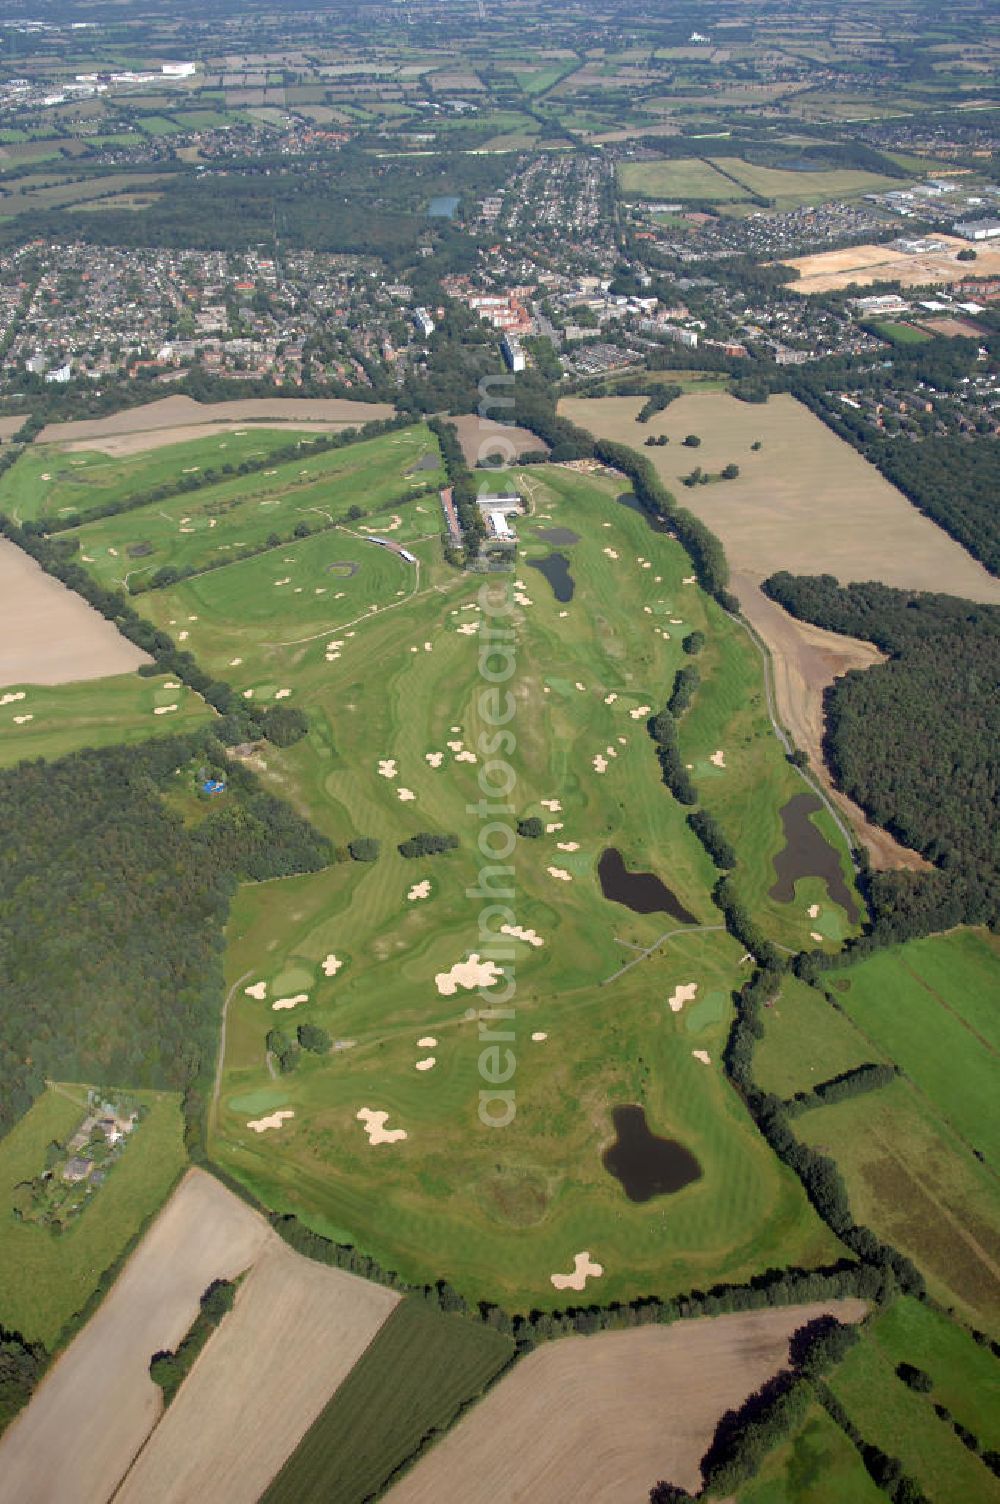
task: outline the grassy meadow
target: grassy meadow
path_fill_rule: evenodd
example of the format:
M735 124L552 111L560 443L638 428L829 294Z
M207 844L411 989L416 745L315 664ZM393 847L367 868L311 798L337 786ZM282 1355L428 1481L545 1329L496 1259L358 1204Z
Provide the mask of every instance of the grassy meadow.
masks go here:
M737 1504L884 1504L885 1496L868 1474L854 1444L817 1402L810 1407L801 1425L792 1437L769 1454L756 1477L739 1491Z
M102 583L111 585L168 567L202 569L262 545L271 534L289 535L298 521L324 521L343 516L352 504L374 514L438 484L444 477L439 468L418 468L424 455L438 456L436 441L423 424L407 429L311 456L304 445L302 457L246 477L235 477L198 491L83 524L69 535L79 543L79 558Z
M40 756L51 760L85 748L144 740L151 735L185 733L211 720L214 713L203 700L186 686L165 676L145 677L133 673L68 684L4 686L3 696L23 693L24 698L0 706L0 768Z
M264 1494L260 1504L365 1504L419 1449L429 1434L446 1430L466 1403L473 1399L513 1356L513 1341L492 1329L454 1315L446 1315L416 1299L405 1300L397 1307Z
M162 1204L186 1164L178 1095L160 1092L133 1092L133 1096L150 1105L149 1116L134 1129L134 1138L89 1204L64 1233L56 1237L45 1227L16 1222L11 1209L12 1188L44 1171L46 1147L53 1139L66 1140L87 1114L86 1086L50 1085L29 1111L0 1142L0 1265L5 1273L0 1298L0 1324L51 1347L66 1323L82 1308L95 1289L99 1277L121 1253L132 1236Z
M345 546L340 531L281 551L282 570L303 587L247 584L255 560L141 599L143 611L176 613L197 601L189 646L211 669L243 656L227 673L262 697L278 684L310 712L310 735L285 753L268 749L261 774L340 844L363 834L383 843L377 863L338 862L321 874L240 890L228 929L227 977L237 990L229 1010L222 1092L211 1133L213 1155L273 1206L295 1211L324 1233L353 1241L408 1277L447 1276L472 1298L492 1296L518 1306L566 1304L549 1280L586 1247L606 1268L592 1298L684 1289L708 1278L741 1278L773 1261L811 1263L837 1257L840 1248L811 1212L796 1181L772 1157L724 1080L719 1059L731 1016L730 992L747 975L709 897L715 872L661 781L644 720L668 695L682 651L672 616L712 635L739 632L687 579L688 557L615 498L616 486L552 468L530 472L533 516L524 520L512 606L517 671L511 681L514 748L495 742L481 719L477 579L444 572L403 601L407 575L386 577L378 593L372 572L387 562L370 544L359 545L360 574L338 582L355 625L316 632L315 580ZM480 1073L476 1010L490 1004L490 989L438 986L455 964L492 946L516 976L516 1119L499 1134L478 1120ZM654 1131L679 1138L701 1162L702 1177L671 1198L631 1203L600 1163L611 1137L610 1104L643 1101ZM492 909L470 899L484 861L476 854L481 763L501 751L514 769L513 816L539 816L547 833L515 842L513 896ZM602 896L595 868L604 845L617 845L631 870L654 871L697 921L685 926L666 913L639 914ZM293 1074L272 1077L264 1042L270 1028L320 1024L340 1046L327 1056L303 1055ZM568 527L578 540L562 546L579 594L562 603L530 562L551 552L541 530ZM460 849L434 858L403 860L396 844L421 830L459 835ZM407 1140L372 1147L356 1118L362 1107L388 1112ZM735 758L723 777L755 788L767 755ZM296 1113L278 1131L250 1131L249 1121L281 1107ZM677 1013L667 1002L677 985L696 983L696 998ZM502 922L531 931L535 940L495 935ZM774 745L770 730L755 722L746 736ZM272 1004L306 994L287 1011Z
M864 1064L883 1062L887 1057L885 1052L875 1047L821 991L799 980L789 973L783 977L779 996L765 1013L765 1036L757 1045L754 1057L754 1077L763 1090L788 1098L799 1092L808 1092L819 1083Z

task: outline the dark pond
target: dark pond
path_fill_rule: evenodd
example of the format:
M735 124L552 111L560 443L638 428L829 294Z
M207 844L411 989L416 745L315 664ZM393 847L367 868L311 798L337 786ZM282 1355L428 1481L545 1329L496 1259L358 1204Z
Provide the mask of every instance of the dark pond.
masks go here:
M422 471L435 470L439 468L440 462L438 455L432 451L428 451L419 458L410 468L406 474L411 474Z
M667 519L646 509L632 492L626 492L621 494L616 498L619 503L638 513L645 518L650 528L655 532L663 534L668 534L672 532L672 527Z
M770 891L770 896L782 902L793 902L795 882L806 877L820 877L825 883L829 899L843 907L852 923L859 917L856 903L844 879L838 855L809 817L822 808L821 801L813 794L804 792L793 797L780 811L786 844L774 861L777 879Z
M647 1124L644 1108L640 1105L620 1105L611 1110L616 1137L601 1158L605 1169L620 1182L628 1198L634 1202L645 1202L658 1195L674 1193L702 1177L701 1166L693 1154L679 1141L662 1138L652 1132Z
M697 923L696 917L686 910L675 895L656 874L649 872L629 872L620 853L616 848L609 847L602 852L597 868L603 896L641 914L666 913L682 923Z
M541 540L556 546L568 546L580 542L580 536L568 528L558 527L538 529L537 535Z
M569 558L560 552L554 552L541 559L528 561L530 567L539 570L545 577L552 589L556 600L560 602L567 602L572 599L575 591L575 582L569 571Z
M427 211L428 217L441 218L453 218L458 208L460 200L458 196L446 195L431 197Z

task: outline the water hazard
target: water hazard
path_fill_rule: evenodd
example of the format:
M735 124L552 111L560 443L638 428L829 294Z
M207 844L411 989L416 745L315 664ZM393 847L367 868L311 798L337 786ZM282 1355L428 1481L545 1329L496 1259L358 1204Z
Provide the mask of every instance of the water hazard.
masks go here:
M602 1156L603 1165L620 1183L627 1197L634 1202L646 1202L655 1196L675 1193L702 1177L701 1166L693 1154L679 1141L662 1138L651 1131L646 1121L645 1109L639 1104L615 1106L612 1111L615 1139Z
M654 872L629 872L620 851L610 846L602 852L597 869L603 896L640 914L665 913L683 923L697 924L696 916L687 911L673 892Z
M663 534L672 534L672 526L668 519L659 514L655 514L642 505L633 492L626 492L621 494L616 498L619 503L638 513L645 518L650 528L655 532Z
M859 915L856 902L844 879L838 854L811 820L810 816L822 808L821 802L814 794L804 792L793 797L780 811L785 837L785 846L775 859L776 880L768 895L782 902L793 902L796 882L802 878L817 877L824 880L830 900L842 906L852 923L857 922Z
M580 541L580 535L568 528L560 527L537 529L537 537L542 540L554 546L570 546Z
M570 601L575 593L575 581L569 570L569 558L561 552L554 552L541 559L528 561L529 567L539 570L548 582L557 601L563 603Z

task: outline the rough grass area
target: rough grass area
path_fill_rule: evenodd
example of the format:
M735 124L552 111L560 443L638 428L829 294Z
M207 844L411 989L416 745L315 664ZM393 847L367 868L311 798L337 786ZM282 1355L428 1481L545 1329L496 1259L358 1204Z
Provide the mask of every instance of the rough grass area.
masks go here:
M767 1457L757 1477L740 1491L737 1504L884 1504L885 1496L869 1476L854 1445L820 1405L816 1404L809 1409L801 1426L792 1438L777 1448Z
M874 1046L823 993L788 974L783 979L779 995L765 1013L765 1035L754 1053L754 1076L761 1089L789 1098L799 1091L808 1092L817 1084L868 1062L880 1062L886 1059L885 1052ZM826 990L838 1000L835 975L826 979Z
M134 1138L92 1201L63 1234L55 1237L43 1226L16 1223L11 1208L11 1193L15 1185L43 1173L48 1142L68 1137L87 1114L85 1086L50 1086L0 1143L0 1265L4 1270L0 1315L2 1324L50 1347L62 1329L94 1292L99 1276L118 1257L130 1239L163 1202L185 1164L178 1096L166 1093L132 1092L150 1105L149 1115L134 1131Z
M373 1497L418 1452L427 1436L447 1429L458 1414L513 1357L513 1342L494 1330L458 1316L446 1315L416 1299L403 1300L308 1432L264 1495L261 1504L360 1504Z

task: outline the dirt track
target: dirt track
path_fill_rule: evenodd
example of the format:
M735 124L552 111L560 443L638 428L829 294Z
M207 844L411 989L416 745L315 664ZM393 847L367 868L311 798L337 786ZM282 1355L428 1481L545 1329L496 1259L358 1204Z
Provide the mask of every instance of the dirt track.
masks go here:
M186 1504L190 1501L224 1500L226 1504L254 1504L400 1299L391 1291L299 1256L272 1234L237 1298L236 1308L206 1348L116 1496L114 1504Z
M63 684L130 672L150 659L80 597L44 571L31 557L6 540L0 540L0 686L19 684Z
M182 395L174 395L100 418L48 424L38 435L36 443L70 442L86 439L94 440L185 427L235 423L289 421L295 423L312 421L328 425L360 424L375 419L392 417L395 411L389 404L356 402L335 398L263 398L204 404Z
M29 1405L0 1440L0 1504L101 1504L111 1496L161 1412L161 1394L148 1375L149 1358L158 1350L175 1347L195 1316L201 1294L214 1278L238 1274L252 1263L272 1233L260 1217L206 1173L192 1169L167 1204L97 1312L53 1367Z
M548 1343L526 1358L425 1458L387 1495L388 1504L437 1504L453 1500L468 1504L610 1504L645 1499L654 1482L663 1478L696 1492L701 1484L700 1463L723 1412L738 1405L787 1362L788 1338L795 1329L829 1311L845 1321L860 1320L866 1311L863 1302L852 1300L747 1313Z

